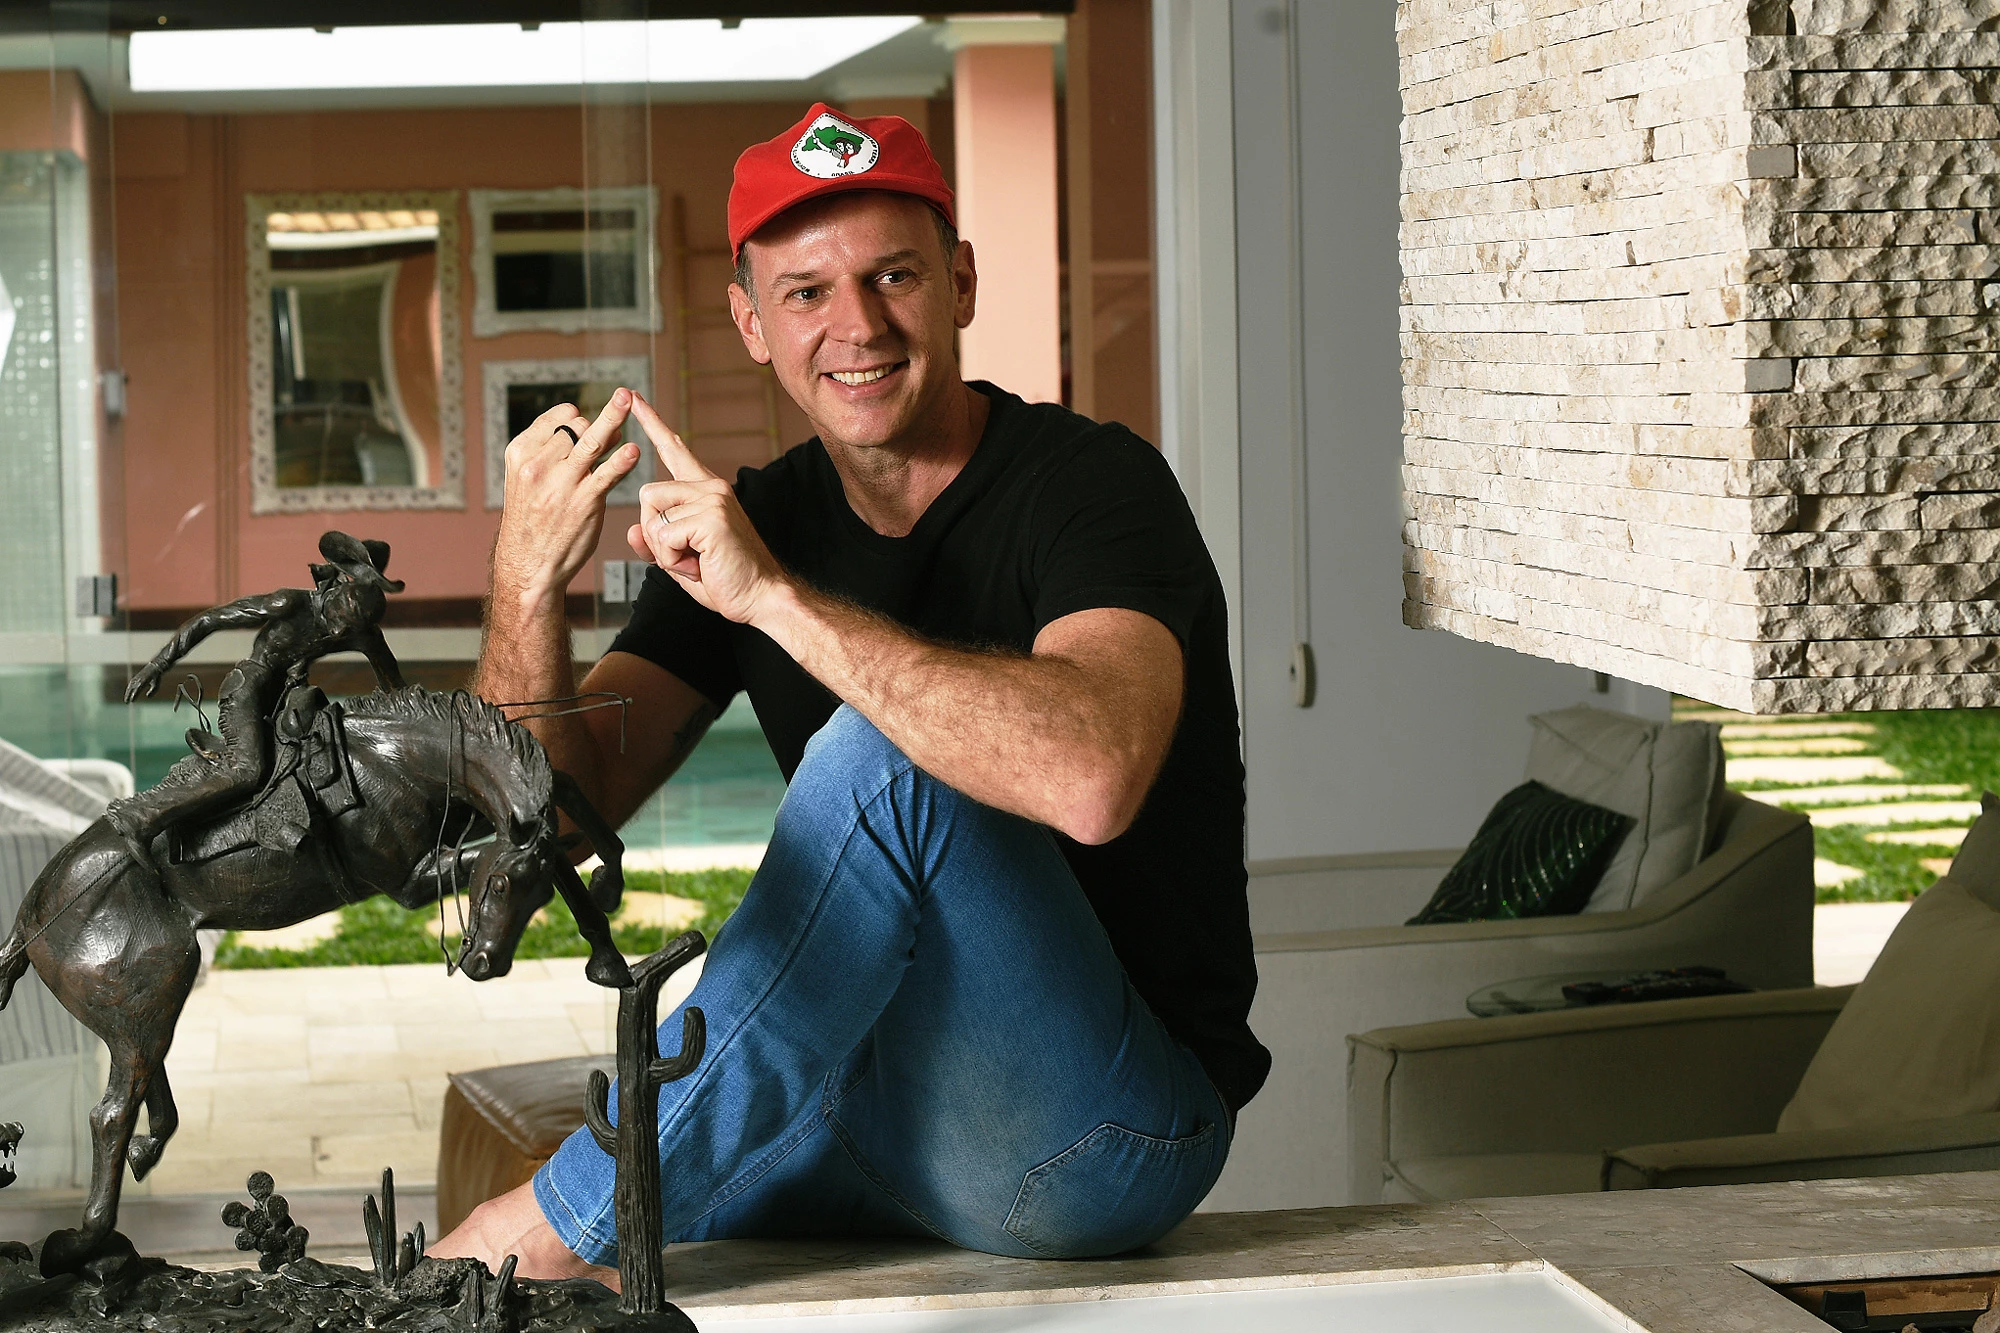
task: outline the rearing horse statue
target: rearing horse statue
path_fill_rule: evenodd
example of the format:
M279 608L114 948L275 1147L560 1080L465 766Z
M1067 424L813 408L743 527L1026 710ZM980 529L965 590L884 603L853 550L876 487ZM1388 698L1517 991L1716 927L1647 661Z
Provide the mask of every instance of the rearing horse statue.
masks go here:
M81 1230L56 1232L43 1247L44 1274L72 1271L98 1252L115 1226L125 1162L144 1179L178 1124L164 1061L199 966L197 929L267 930L291 925L379 893L415 909L465 885L472 907L456 963L475 981L506 974L529 918L559 890L593 950L585 974L600 985L631 985L630 973L612 941L607 917L622 896L622 844L567 776L553 770L539 742L495 707L464 692L443 694L412 687L343 701L339 723L352 780L348 808L310 815L311 830L289 851L231 832L260 817L256 804L186 834L212 853L181 861L159 856L158 875L138 865L123 836L101 817L53 858L34 882L0 951L0 1009L30 964L64 1007L108 1045L111 1069L104 1096L92 1111L93 1175ZM558 837L557 811L568 815L604 862L586 889ZM205 760L196 754L177 763L166 783L198 781ZM133 1133L142 1104L149 1114L148 1134Z

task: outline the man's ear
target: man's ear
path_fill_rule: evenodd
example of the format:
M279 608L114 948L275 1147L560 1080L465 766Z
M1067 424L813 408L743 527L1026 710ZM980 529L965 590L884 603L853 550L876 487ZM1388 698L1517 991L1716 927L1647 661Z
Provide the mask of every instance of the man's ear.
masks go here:
M952 272L954 291L954 316L956 328L965 329L973 322L976 306L977 275L972 242L961 239L953 259Z
M741 286L732 282L727 290L731 317L748 352L758 364L769 365L772 359L761 329L761 319L757 309Z

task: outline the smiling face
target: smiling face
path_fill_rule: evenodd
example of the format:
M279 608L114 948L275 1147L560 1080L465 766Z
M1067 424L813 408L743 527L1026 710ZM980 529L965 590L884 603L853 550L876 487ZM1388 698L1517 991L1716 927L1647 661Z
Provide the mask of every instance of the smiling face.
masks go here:
M829 446L865 449L921 445L938 429L961 386L953 334L972 320L976 283L971 246L963 242L948 256L930 207L915 197L878 191L849 191L822 197L783 214L744 243L753 292L731 285L732 314L747 347L758 361L772 365L780 381Z

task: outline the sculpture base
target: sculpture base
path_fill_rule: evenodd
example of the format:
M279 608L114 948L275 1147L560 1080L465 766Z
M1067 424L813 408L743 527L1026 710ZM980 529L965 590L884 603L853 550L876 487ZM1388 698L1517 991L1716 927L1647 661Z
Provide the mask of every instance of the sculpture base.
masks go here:
M516 1279L492 1309L486 1304L496 1283L476 1261L424 1259L392 1286L379 1283L372 1272L303 1258L267 1274L254 1269L204 1272L137 1257L95 1282L90 1275L41 1277L38 1248L0 1244L0 1333L105 1333L109 1330L191 1333L258 1328L362 1328L407 1333L444 1329L491 1330L495 1333L694 1333L694 1324L675 1307L651 1316L620 1313L617 1295L587 1278L552 1281Z

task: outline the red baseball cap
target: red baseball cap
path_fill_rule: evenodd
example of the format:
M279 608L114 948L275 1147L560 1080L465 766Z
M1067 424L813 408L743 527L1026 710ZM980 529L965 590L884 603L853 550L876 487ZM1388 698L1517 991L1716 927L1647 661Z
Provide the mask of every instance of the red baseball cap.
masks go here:
M815 103L802 119L779 136L746 149L737 159L728 207L729 240L733 257L739 257L744 241L780 213L813 198L840 191L878 190L909 194L925 200L955 226L953 193L922 135L910 122L898 116L846 117L823 103Z

